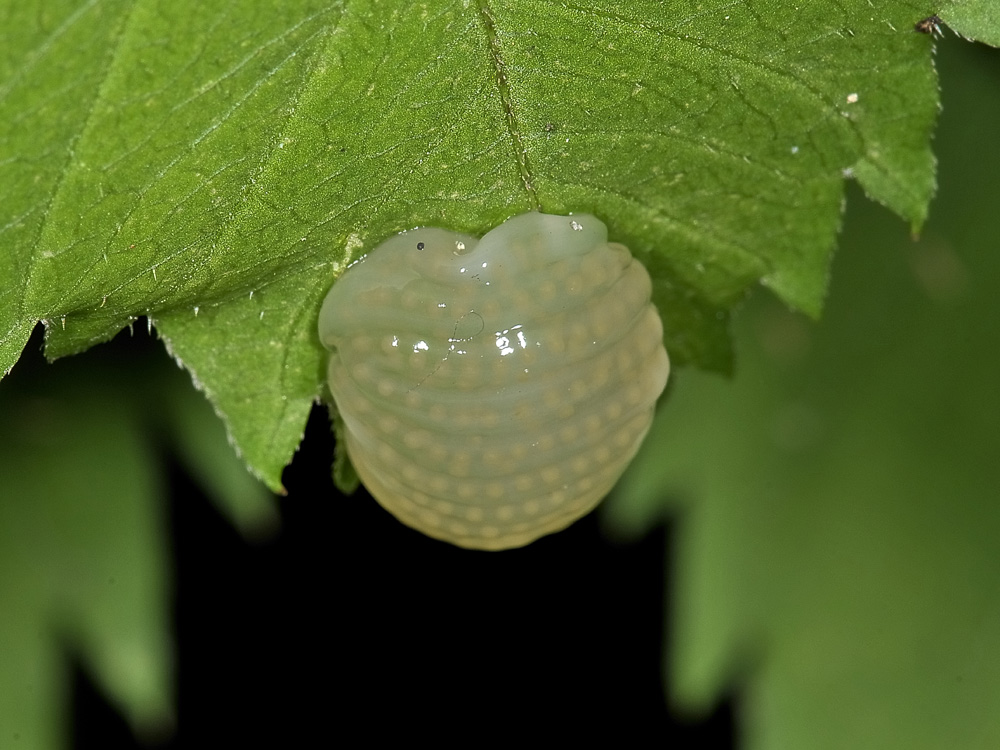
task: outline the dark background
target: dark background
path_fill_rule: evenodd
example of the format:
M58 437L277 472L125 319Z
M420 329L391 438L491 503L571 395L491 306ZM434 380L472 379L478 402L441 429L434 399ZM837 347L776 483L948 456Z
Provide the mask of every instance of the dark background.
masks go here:
M268 742L280 747L334 743L360 737L374 740L423 737L473 742L551 737L566 741L600 738L688 747L733 747L734 733L731 700L699 720L679 720L669 713L663 690L666 572L671 531L662 528L634 544L616 544L601 536L594 513L568 529L524 548L500 553L466 551L426 537L398 523L362 489L349 498L336 492L329 477L333 442L324 408L313 410L304 443L283 478L289 495L279 500L283 527L272 540L247 543L169 455L163 454L169 478L172 546L176 569L174 612L178 651L178 721L175 736L154 746L180 749L212 743L233 747ZM78 664L74 669L72 715L75 749L143 747ZM143 322L86 356L106 358L125 368L139 358L162 357L164 367L172 366ZM43 374L40 354L17 365ZM37 337L25 351L39 352Z

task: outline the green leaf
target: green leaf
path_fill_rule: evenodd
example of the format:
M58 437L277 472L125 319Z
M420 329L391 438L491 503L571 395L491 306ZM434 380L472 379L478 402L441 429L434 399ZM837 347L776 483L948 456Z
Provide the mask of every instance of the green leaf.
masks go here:
M1000 47L1000 6L993 0L952 0L939 13L940 17L955 31L964 37Z
M258 475L275 489L303 427L309 402L320 393L323 355L313 331L321 296L346 265L396 231L427 223L479 234L524 210L593 212L650 268L672 359L725 371L731 365L727 311L759 280L809 315L818 315L824 298L829 254L839 225L844 178L854 176L870 195L919 228L935 185L929 138L938 106L930 36L912 30L927 8L909 0L792 6L762 0L741 4L628 3L544 4L533 2L332 3L309 0L267 6L158 0L86 5L38 14L3 0L0 16L32 32L7 51L0 82L0 186L19 197L0 225L25 228L0 234L1 366L14 362L35 319L47 321L47 356L58 357L107 339L139 315L148 315L227 421L230 436Z
M923 748L1000 746L1000 656L1000 574L997 446L1000 442L1000 397L995 382L1000 363L1000 321L995 300L1000 258L997 254L1000 153L980 146L1000 129L1000 58L958 46L946 43L937 60L945 83L944 119L937 141L941 162L941 203L919 243L907 238L892 218L852 196L826 315L816 326L772 300L756 297L734 318L740 364L733 382L688 370L677 374L674 391L607 516L617 529L637 531L679 510L670 691L679 706L703 712L736 683L740 689L747 748Z
M0 376L8 374L38 320L35 311L24 303L30 276L39 259L38 241L52 196L71 161L72 148L89 113L108 69L128 2L113 0L101 3L50 2L45 4L0 2Z
M325 368L314 320L319 304L314 297L325 290L307 282L312 274L293 274L253 289L242 299L222 304L170 312L157 319L158 328L172 356L191 371L195 384L210 399L229 430L230 440L247 462L253 472L274 491L282 494L281 473L301 440L311 405L318 397Z

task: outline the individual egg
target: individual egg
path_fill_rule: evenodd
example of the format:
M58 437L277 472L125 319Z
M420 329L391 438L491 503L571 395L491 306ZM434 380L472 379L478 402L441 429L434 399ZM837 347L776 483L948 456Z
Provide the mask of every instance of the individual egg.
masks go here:
M599 504L633 458L650 425L656 401L667 383L669 365L660 318L651 302L650 275L623 245L608 242L606 226L591 215L558 216L532 212L511 218L479 238L435 228L413 229L388 239L347 270L328 293L319 316L319 338L330 351L328 382L343 422L348 453L360 477L376 500L403 522L431 536L465 547L495 550L521 546L569 525Z

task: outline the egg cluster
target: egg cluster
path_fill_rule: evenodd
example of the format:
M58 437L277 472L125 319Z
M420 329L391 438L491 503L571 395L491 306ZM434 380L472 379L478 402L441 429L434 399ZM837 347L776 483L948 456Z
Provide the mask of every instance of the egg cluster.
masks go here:
M330 351L328 382L344 422L349 456L370 493L401 521L429 535L466 547L495 550L519 546L565 527L592 509L610 490L636 452L649 427L655 402L665 386L670 369L648 274L623 245L607 242L606 227L592 215L560 216L530 213L511 218L479 239L431 227L404 232L382 243L335 282L321 309L319 328L321 341Z

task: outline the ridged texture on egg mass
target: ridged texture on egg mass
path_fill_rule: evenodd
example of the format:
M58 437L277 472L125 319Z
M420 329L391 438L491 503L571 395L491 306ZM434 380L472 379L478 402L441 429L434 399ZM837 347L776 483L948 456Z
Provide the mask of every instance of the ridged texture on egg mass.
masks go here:
M500 549L520 546L566 526L591 510L612 487L636 452L651 423L655 402L666 384L669 367L648 273L623 245L608 243L605 225L591 215L563 216L529 213L512 218L479 239L429 227L405 232L382 243L335 282L322 307L319 326L322 343L330 349L329 385L345 424L349 456L372 495L401 521L429 535L467 548Z

